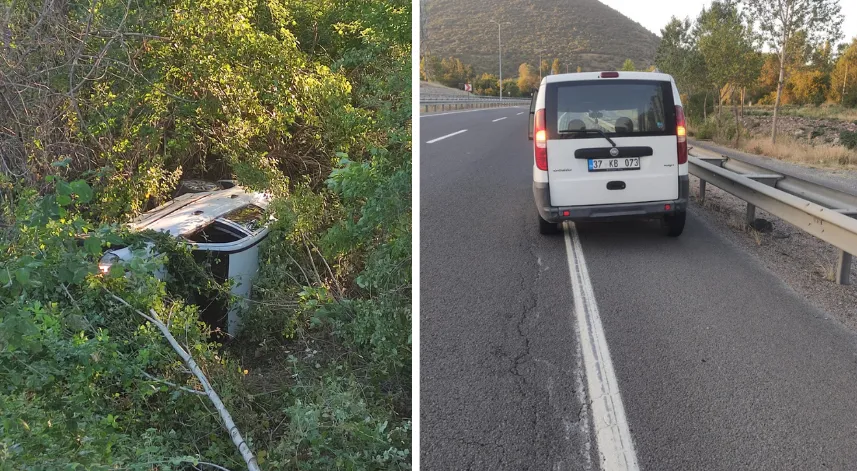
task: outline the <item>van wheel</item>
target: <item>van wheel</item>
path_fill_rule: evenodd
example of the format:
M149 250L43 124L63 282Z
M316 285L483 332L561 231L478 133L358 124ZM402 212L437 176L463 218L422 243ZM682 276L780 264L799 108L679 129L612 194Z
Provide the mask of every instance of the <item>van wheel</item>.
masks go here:
M545 220L538 214L539 224L539 230L540 234L545 235L552 235L556 234L560 232L558 223L551 223Z
M673 214L664 216L662 220L662 225L665 235L672 237L677 237L681 235L685 226L686 216L686 211L677 211Z

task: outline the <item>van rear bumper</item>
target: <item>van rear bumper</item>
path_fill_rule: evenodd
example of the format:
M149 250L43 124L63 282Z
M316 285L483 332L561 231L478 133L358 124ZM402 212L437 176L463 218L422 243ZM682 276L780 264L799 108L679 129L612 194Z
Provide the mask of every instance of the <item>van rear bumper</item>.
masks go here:
M686 210L688 205L689 185L689 179L688 175L678 176L679 182L679 198L675 200L637 203L628 203L605 205L575 206L559 207L550 205L550 198L549 183L533 182L533 191L536 204L540 216L546 221L550 222L573 221L603 221L621 219L651 218ZM670 205L670 209L666 210L664 205ZM567 211L569 215L563 215Z

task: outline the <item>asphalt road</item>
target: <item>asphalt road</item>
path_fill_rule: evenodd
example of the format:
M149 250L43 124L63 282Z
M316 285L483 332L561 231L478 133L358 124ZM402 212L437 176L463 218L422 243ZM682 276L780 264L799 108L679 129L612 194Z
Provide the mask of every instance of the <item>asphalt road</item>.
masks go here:
M685 233L678 239L665 238L655 222L581 224L577 227L640 467L653 470L725 469L854 469L857 464L857 336L812 306L743 251L723 238L691 209ZM531 142L526 139L526 108L479 111L421 118L421 269L420 345L421 419L421 470L542 470L599 469L599 459L575 324L572 290L563 236L539 236L531 188ZM464 129L468 130L430 144L426 142Z

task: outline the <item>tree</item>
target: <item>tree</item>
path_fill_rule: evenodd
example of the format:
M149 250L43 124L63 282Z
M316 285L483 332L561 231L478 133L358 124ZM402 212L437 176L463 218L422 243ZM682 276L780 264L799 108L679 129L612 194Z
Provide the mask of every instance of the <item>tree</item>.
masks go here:
M708 9L703 8L694 30L699 51L706 66L709 80L718 93L718 116L720 116L723 99L755 81L761 66L760 58L755 51L751 25L745 22L736 6L727 0L726 2L714 1Z
M484 73L473 80L473 89L476 94L493 96L499 94L498 87L498 76L488 73Z
M657 49L655 62L658 69L663 72L672 75L681 91L690 94L706 89L708 85L707 71L704 61L697 48L695 39L692 33L692 24L690 19L680 20L673 16L671 20L661 31L662 39Z
M423 78L428 81L438 81L443 71L442 63L441 59L435 56L427 56L422 57L421 66L421 73L423 74Z
M826 74L822 71L811 68L805 68L791 76L789 81L791 86L791 90L794 96L794 100L796 104L810 104L819 105L824 102L825 96L830 86L830 76Z
M577 69L577 73L578 73L582 72L582 70L581 66L578 66Z
M542 76L548 75L548 74L550 70L550 63L546 60L542 60L540 66L539 74Z
M857 36L840 53L831 73L831 86L827 96L831 101L838 102L847 106L857 106Z
M636 67L631 59L626 59L622 66L623 67L619 70L626 71L636 71Z
M504 96L511 97L518 97L522 95L517 83L517 80L513 78L504 79L503 84Z
M521 94L527 94L539 87L538 76L535 69L531 64L524 63L519 66L519 75L517 81L517 86Z
M551 74L559 74L560 72L560 63L558 58L554 58L551 68Z
M759 26L761 34L770 46L779 53L779 70L771 133L771 141L776 142L778 110L785 77L785 68L788 60L787 47L790 38L798 32L805 32L809 43L816 44L826 39L833 42L840 37L842 20L841 9L837 0L779 0L775 2L768 0L742 0L751 16Z

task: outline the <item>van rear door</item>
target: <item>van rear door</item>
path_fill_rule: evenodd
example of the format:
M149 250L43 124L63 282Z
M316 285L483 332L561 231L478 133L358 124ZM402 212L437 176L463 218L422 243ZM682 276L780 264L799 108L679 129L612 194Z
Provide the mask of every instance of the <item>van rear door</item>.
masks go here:
M597 79L547 83L545 102L548 172L551 206L574 206L631 203L678 199L678 157L676 133L676 112L671 82L658 80Z

